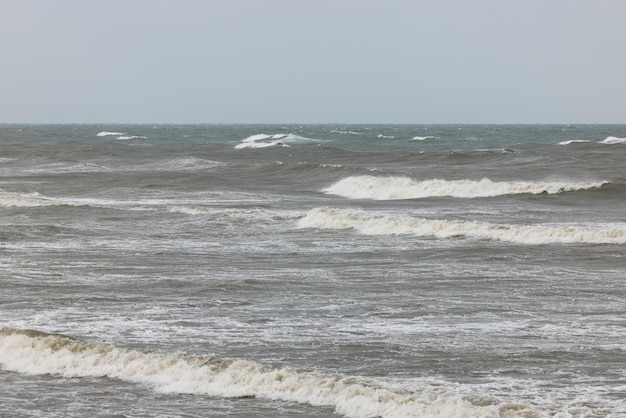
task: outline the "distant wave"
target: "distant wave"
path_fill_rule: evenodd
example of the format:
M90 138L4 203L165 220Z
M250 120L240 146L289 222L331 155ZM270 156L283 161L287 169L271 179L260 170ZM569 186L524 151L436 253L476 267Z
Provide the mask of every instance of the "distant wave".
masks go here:
M450 418L503 416L509 411L531 416L537 415L530 405L522 404L513 405L509 402L499 402L491 397L488 402L477 397L472 400L459 395L452 386L433 388L425 384L417 392L387 385L372 379L311 371L299 368L271 368L252 361L224 359L208 355L198 356L174 353L135 350L77 340L66 336L35 331L0 328L0 363L5 369L21 373L58 375L66 378L105 377L143 384L165 393L183 393L231 398L254 397L334 407L336 413L351 417L446 417Z
M96 135L97 137L112 136L117 136L124 135L124 133L119 132L115 132L104 131L100 132Z
M290 133L288 134L274 134L270 135L264 134L256 134L246 138L239 144L235 146L235 149L253 149L277 146L282 146L289 147L291 144L309 141L313 141L313 139L304 137Z
M559 145L569 145L579 143L589 143L592 141L586 140L566 140L568 141L563 141L559 142Z
M610 136L599 143L603 144L626 144L626 138L623 138Z
M437 139L437 137L433 136L416 136L412 138L413 140L422 141L430 139Z
M141 139L147 139L147 137L146 136L136 135L129 135L125 133L120 132L116 132L102 131L103 132L99 132L96 136L98 137L115 136L116 136L118 140L122 140Z
M619 144L626 144L626 138L614 137L615 136L610 136L605 139L596 143L601 144L610 145ZM590 143L593 141L587 140L565 140L567 141L563 141L559 142L559 145L568 145L580 143Z
M374 215L360 210L325 208L313 208L307 215L298 221L298 228L333 229L353 229L359 233L366 235L412 235L422 237L446 238L461 237L502 241L520 244L576 244L580 243L595 244L626 244L626 228L615 226L541 225L512 225L460 220L437 220L405 216Z
M486 178L479 181L467 180L456 180L450 181L437 179L421 181L417 181L404 177L353 176L344 179L323 190L326 193L352 199L394 200L446 196L464 198L487 197L516 194L534 194L545 193L552 194L587 189L598 188L607 183L603 181L594 182L494 182Z
M83 198L53 198L42 195L36 192L22 194L3 191L0 190L0 207L34 208L39 207L64 206L73 207L109 207L115 205L126 205L129 203L95 199Z
M156 161L150 164L138 165L126 171L147 171L151 170L175 172L179 172L200 170L211 169L225 165L225 163L213 160L204 159L191 156L193 157L183 157L160 161Z
M83 206L82 204L78 204L46 197L38 193L34 193L22 194L0 191L0 206L9 207L35 207L58 206Z
M345 134L358 135L362 135L361 133L353 131L347 131L335 130L330 131L333 133Z

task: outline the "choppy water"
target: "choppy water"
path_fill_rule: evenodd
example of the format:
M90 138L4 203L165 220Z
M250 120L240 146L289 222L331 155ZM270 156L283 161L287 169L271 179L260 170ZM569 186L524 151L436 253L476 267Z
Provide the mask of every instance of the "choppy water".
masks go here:
M432 126L126 125L0 125L0 416L104 416L416 417L626 417L626 126Z

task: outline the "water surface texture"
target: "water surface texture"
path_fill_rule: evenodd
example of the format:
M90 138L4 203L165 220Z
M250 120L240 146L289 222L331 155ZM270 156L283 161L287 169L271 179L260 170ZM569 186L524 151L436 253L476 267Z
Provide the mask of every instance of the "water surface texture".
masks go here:
M199 416L250 417L626 417L626 126L356 125L0 125L0 415L31 417L176 417Z

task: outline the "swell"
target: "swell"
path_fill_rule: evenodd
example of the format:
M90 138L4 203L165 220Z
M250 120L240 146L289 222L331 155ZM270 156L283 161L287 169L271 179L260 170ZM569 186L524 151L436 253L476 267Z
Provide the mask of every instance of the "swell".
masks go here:
M514 225L462 220L440 220L403 216L377 215L358 210L320 207L313 209L297 222L298 228L331 229L353 229L363 235L410 235L423 237L448 238L459 237L492 240L531 245L546 244L626 244L626 228L622 225L591 226L575 225Z
M134 350L108 345L81 341L59 334L50 334L37 331L3 328L0 332L0 363L7 370L30 374L49 374L67 378L104 377L147 385L160 392L181 393L222 397L256 397L334 407L337 413L350 417L418 417L422 416L441 417L491 417L514 412L521 416L536 415L528 405L503 403L462 397L451 388L436 388L425 386L419 390L411 391L366 378L331 374L291 367L273 368L251 361L224 359L213 356Z

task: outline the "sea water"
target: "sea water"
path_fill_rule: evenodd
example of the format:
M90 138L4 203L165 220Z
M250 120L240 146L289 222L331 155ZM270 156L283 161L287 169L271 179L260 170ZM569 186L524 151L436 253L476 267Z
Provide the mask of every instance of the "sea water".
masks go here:
M0 125L0 417L153 417L230 416L250 417L626 417L626 126L612 125L345 125Z

